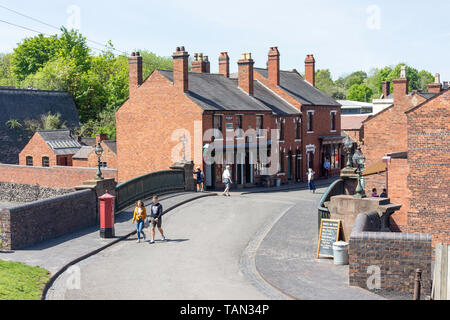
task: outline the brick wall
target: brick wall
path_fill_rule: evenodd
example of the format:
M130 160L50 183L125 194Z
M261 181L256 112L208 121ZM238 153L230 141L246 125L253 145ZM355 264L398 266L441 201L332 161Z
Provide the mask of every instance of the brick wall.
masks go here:
M49 159L50 166L57 166L57 158L53 151L39 134L36 132L29 142L25 147L19 154L19 165L26 165L26 157L30 156L33 157L33 166L42 166L42 157L48 157Z
M402 206L400 210L395 212L391 217L391 225L395 231L400 231L407 232L407 216L409 208L410 191L407 184L409 170L408 161L407 159L391 159L388 164L388 196L392 203L401 204ZM383 189L379 189L379 193L381 193Z
M161 170L166 170L173 164L172 153L173 148L178 145L181 137L177 137L178 141L172 141L172 135L176 130L185 129L187 138L194 138L194 122L199 120L201 127L202 115L202 109L193 103L187 96L180 87L176 87L159 72L155 71L116 113L117 141L117 156L119 176L119 181L123 182L148 173ZM194 155L194 143L191 143L190 155ZM162 119L171 119L166 122ZM200 140L200 149L202 145Z
M4 209L0 210L0 220L2 224L3 235L2 242L3 249L10 250L17 250L39 242L57 237L65 234L74 232L83 228L94 225L97 221L97 202L95 190L84 190L53 198L38 201L8 209Z
M72 189L50 188L37 185L20 184L0 182L0 201L14 202L19 203L31 202L44 199L66 194L75 191Z
M366 158L366 169L376 163L381 161L384 156L389 153L402 152L407 151L407 120L405 112L415 106L426 100L418 94L412 94L405 96L396 96L393 106L386 109L365 121L363 125L364 139L364 143L362 147L362 151Z
M369 267L379 267L381 272L381 286L380 290L408 293L413 295L414 287L415 271L418 267L423 270L422 279L423 293L428 296L431 291L431 268L432 252L431 235L427 234L413 234L380 232L376 232L377 226L379 229L380 223L375 221L379 218L378 213L364 213L359 215L355 223L349 244L349 284L352 286L357 286L368 290L367 283L369 277L374 273L368 273Z
M103 149L103 153L101 159L101 161L106 163L107 164L107 168L117 169L117 156L106 144L102 142L101 144ZM98 164L98 158L94 151L92 151L88 157L87 159L73 159L73 166L76 167L84 167L97 168Z
M20 184L37 185L48 187L63 188L71 188L83 184L85 181L94 179L96 176L97 168L58 167L49 167L51 168L21 166L0 164L0 182L7 182ZM117 170L104 168L102 171L104 178L114 178L117 182Z
M433 238L433 245L440 243L450 243L450 199L449 195L450 185L450 154L449 150L450 140L450 92L447 90L439 96L431 100L407 114L408 118L408 161L410 168L408 179L408 186L411 192L410 209L408 216L408 232L422 232L431 233Z

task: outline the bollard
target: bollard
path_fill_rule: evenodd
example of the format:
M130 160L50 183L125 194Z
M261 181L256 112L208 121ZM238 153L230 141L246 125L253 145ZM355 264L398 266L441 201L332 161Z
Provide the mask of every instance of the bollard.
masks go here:
M416 269L415 281L414 292L414 296L413 300L420 300L421 290L421 280L422 270L420 269Z

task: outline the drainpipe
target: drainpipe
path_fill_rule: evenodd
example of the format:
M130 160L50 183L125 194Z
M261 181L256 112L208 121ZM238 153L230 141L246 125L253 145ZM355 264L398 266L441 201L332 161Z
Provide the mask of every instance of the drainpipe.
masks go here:
M382 158L384 164L385 162L386 166L386 191L389 199L389 172L388 168L389 162L391 158L390 156L386 156Z

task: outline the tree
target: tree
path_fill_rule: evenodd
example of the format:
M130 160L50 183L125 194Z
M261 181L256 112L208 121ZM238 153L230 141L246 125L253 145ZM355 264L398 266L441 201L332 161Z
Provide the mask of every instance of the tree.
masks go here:
M350 100L355 101L370 102L372 98L373 92L366 84L362 83L363 84L355 84L351 87L349 89L347 95L347 99Z
M358 71L352 73L346 77L344 79L344 85L345 89L349 89L352 86L356 84L362 84L367 78L367 73L363 71Z
M330 96L331 96L334 90L335 86L335 85L331 77L331 72L327 69L321 69L323 70L318 70L316 73L315 82L316 80L316 87L324 92Z

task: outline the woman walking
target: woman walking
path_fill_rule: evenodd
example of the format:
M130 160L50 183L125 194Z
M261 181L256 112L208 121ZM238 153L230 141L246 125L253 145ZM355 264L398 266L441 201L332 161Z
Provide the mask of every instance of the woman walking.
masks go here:
M310 192L314 193L315 195L316 187L314 181L314 177L315 173L310 167L307 174L308 178L308 185Z
M143 201L139 200L135 209L133 218L132 223L136 222L137 233L137 237L138 237L137 243L141 243L141 233L143 236L144 241L147 237L143 231L145 220L147 217L146 209L144 205Z

